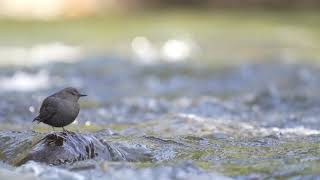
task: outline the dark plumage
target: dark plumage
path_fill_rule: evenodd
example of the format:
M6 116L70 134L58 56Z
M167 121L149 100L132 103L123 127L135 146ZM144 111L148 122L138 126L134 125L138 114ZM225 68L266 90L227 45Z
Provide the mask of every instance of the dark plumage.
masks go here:
M80 94L78 90L74 88L70 87L68 87L46 98L42 103L39 115L32 121L38 121L39 123L41 122L49 125L53 127L60 127L64 128L64 126L66 126L72 123L76 118L79 113L80 109L79 103L78 102L79 98L87 95L81 94Z

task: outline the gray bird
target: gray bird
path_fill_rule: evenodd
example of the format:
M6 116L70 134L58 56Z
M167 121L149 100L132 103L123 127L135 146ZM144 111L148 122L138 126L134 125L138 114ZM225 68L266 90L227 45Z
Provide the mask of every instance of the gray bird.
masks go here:
M65 132L64 126L66 126L70 124L75 120L79 113L80 109L79 103L78 102L79 98L87 95L81 94L80 94L78 90L72 87L68 87L46 98L42 103L39 115L32 121L38 121L39 123L41 122L49 125L53 127L62 127Z

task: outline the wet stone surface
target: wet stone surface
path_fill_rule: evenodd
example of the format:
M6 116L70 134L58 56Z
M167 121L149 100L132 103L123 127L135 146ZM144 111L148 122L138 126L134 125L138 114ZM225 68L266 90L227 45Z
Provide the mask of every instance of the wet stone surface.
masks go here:
M141 161L152 161L152 156L150 150L139 146L139 145L128 147L124 144L108 142L106 140L100 139L93 135L87 134L78 134L66 131L67 132L52 133L44 135L45 134L33 134L34 137L28 139L16 138L17 133L7 132L2 134L1 138L10 140L1 145L6 149L3 152L3 156L6 157L5 162L18 166L29 161L34 161L54 165L71 164L75 162L91 159L99 160L118 161L126 161L130 162ZM19 156L16 155L23 149L26 153Z
M316 65L288 64L251 64L218 69L186 63L174 64L140 64L136 62L113 58L91 58L71 64L61 63L23 68L0 68L0 85L5 88L0 89L0 160L0 178L10 177L18 179L25 173L27 178L52 179L135 179L207 179L222 178L249 179L274 178L315 179L320 177L320 91L320 68ZM42 99L48 95L65 86L76 86L90 96L80 101L82 109L75 123L67 127L70 132L52 132L51 128L42 124L31 124L32 119L36 116ZM32 81L17 76L16 72L25 73L23 77L30 77ZM47 88L38 84L47 83Z

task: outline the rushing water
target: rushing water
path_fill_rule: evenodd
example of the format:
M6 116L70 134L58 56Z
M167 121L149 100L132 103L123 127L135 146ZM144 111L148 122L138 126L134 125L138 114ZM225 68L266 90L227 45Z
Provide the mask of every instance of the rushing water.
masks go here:
M2 161L0 171L0 178L20 179L22 175L27 179L38 177L42 179L104 179L108 178L121 179L209 179L219 178L223 179L234 178L238 179L271 178L315 179L320 177L320 124L318 118L320 114L320 67L313 65L267 63L263 64L250 64L219 69L196 65L189 63L167 63L143 64L118 58L92 57L69 64L58 63L25 67L2 67L0 73L0 120L1 124L0 143L0 157ZM51 133L52 129L42 124L32 124L32 119L37 115L42 98L66 86L76 86L89 96L81 100L81 111L75 123L66 128L76 133ZM53 141L56 146L49 145Z

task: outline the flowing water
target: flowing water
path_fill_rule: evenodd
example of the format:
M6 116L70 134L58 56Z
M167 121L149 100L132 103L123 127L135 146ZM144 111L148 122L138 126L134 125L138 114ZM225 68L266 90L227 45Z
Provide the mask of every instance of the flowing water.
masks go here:
M114 57L95 57L91 56L71 63L56 62L45 65L1 67L0 74L0 124L0 179L35 179L120 179L257 179L271 178L316 179L320 177L320 125L319 121L320 111L320 67L313 65L278 63L266 63L238 65L220 68L212 68L187 62L142 64L131 60ZM36 115L43 98L66 86L75 86L88 96L80 100L81 110L75 122L66 128L71 132L62 133L56 127L55 132L48 126L31 122Z

